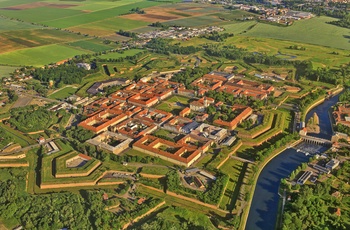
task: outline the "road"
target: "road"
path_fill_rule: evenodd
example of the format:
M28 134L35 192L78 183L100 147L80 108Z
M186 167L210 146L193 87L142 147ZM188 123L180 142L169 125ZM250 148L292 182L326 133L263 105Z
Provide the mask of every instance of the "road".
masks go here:
M254 161L250 161L250 160L235 156L231 156L233 155L229 156L233 159L246 163L256 164L255 163Z
M53 138L49 139L47 139L44 144L36 144L25 147L17 150L5 153L0 153L0 156L4 156L13 154L21 152L28 151L35 148L40 147L42 145L44 145L49 142L53 140Z

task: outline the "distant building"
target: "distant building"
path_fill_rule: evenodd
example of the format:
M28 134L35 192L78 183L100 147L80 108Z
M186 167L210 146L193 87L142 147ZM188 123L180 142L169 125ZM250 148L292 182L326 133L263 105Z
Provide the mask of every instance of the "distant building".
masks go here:
M340 163L339 160L335 159L330 160L326 165L326 169L327 168L331 170L335 169L339 164Z
M37 140L39 144L44 144L46 140L45 139L44 137L40 136Z
M94 95L100 92L102 92L105 87L113 86L118 85L124 86L129 84L130 82L130 80L129 79L121 78L115 78L105 81L97 82L92 85L87 91L87 93Z
M86 70L90 70L91 69L91 65L87 63L78 63L75 65L79 68L84 68Z

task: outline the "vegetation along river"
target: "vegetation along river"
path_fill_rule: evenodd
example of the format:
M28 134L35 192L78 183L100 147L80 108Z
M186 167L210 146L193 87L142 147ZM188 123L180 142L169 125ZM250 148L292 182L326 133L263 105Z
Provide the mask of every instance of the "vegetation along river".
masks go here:
M279 198L278 191L280 180L286 177L302 163L307 162L309 157L303 153L299 152L292 148L288 148L270 161L263 169L258 179L253 198L246 226L246 230L274 230L278 211L278 206ZM306 117L306 121L311 117L314 112L318 113L321 132L312 136L322 137L320 138L330 139L332 135L332 131L331 122L328 113L329 108L338 102L339 95L337 95L328 100L309 111Z

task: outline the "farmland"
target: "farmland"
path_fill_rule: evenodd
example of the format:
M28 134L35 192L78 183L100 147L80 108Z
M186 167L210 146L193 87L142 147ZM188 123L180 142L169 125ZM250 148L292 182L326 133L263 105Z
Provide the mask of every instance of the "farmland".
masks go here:
M0 54L0 64L19 65L23 65L42 66L49 63L58 61L66 59L73 56L81 54L88 53L87 51L68 47L67 46L54 44L55 45L50 45L21 50Z
M325 23L335 19L328 17L321 16L323 17L316 17L309 20L304 20L299 22L295 22L294 25L287 27L280 27L269 25L270 24L259 23L247 32L246 35L256 37L263 37L284 40L288 40L298 42L342 49L350 50L349 39L348 40L349 33L348 29L339 27Z
M88 50L94 52L99 52L109 50L113 47L111 47L107 45L97 43L97 41L89 40L80 40L82 41L71 42L73 43L68 43L66 44L73 47L80 48L86 50Z

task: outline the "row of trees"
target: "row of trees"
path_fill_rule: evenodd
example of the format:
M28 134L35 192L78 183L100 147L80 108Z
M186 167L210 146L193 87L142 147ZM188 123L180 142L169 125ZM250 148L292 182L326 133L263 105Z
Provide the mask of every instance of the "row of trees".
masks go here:
M342 19L335 21L328 22L331 24L342 27L350 29L350 14L346 15L342 18Z
M273 144L266 148L259 151L255 152L255 157L254 155L255 160L260 161L264 160L267 157L274 151L282 146L286 146L289 143L298 139L299 137L300 136L296 133L292 133L294 134L289 134L280 139Z
M326 91L323 89L317 89L317 90L311 93L304 97L300 100L299 105L302 110L308 107L309 106L317 100L321 96L326 94Z

